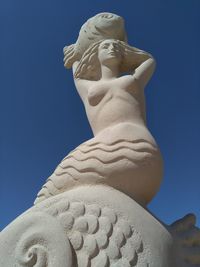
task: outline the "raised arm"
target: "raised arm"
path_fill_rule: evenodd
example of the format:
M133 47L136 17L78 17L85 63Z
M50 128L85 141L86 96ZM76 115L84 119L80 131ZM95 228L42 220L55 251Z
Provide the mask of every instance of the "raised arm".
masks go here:
M63 49L64 57L63 62L64 60L64 66L67 68L71 68L72 66L74 82L77 90L83 102L84 102L88 94L88 89L90 81L74 77L76 76L75 73L79 63L79 61L78 61L75 49L75 44L73 44L69 46L65 46Z
M91 82L90 81L78 78L75 78L74 75L75 72L78 64L79 62L77 61L73 63L73 68L72 66L74 81L75 85L80 96L83 102L84 102L88 95L88 89L90 85Z
M136 79L141 87L144 88L150 79L155 69L156 63L153 57L151 57L146 60L137 67L134 72L133 75Z

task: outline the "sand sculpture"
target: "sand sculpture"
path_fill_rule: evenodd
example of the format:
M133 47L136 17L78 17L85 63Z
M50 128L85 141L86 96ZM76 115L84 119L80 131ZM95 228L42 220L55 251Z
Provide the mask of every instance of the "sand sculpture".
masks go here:
M183 267L200 266L200 231L195 225L195 216L190 214L168 226L156 219L148 210L146 206L158 191L162 179L163 165L161 154L157 145L146 125L146 116L144 90L155 69L155 61L152 55L128 44L123 18L112 13L100 13L90 19L82 26L76 43L64 48L64 64L66 68L72 68L75 85L83 102L94 137L80 145L66 156L47 180L38 194L34 206L19 217L0 233L0 266L5 267L17 266L58 267L78 266L83 267L124 267L128 266L147 267Z

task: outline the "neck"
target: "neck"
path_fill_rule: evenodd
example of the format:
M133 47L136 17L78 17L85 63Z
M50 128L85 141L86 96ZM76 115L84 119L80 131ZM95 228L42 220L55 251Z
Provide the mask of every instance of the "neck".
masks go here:
M102 65L101 67L102 79L110 79L118 77L119 73L118 66L112 66L112 69L109 67L105 65Z

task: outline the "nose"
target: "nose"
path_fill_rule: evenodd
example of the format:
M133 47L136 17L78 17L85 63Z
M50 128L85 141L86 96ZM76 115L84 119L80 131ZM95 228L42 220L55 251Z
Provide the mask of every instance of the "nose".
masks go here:
M115 47L114 48L114 44L110 44L109 46L109 50L112 51L114 51Z

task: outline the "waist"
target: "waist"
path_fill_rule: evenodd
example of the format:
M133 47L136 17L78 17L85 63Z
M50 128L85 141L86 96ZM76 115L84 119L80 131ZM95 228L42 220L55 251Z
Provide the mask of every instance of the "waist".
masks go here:
M95 141L100 142L102 142L106 144L111 144L120 140L124 140L130 142L138 140L143 140L147 142L148 142L154 146L157 146L155 141L153 137L147 128L143 123L143 125L129 122L120 122L120 123L112 125L103 129L98 132L95 133Z

